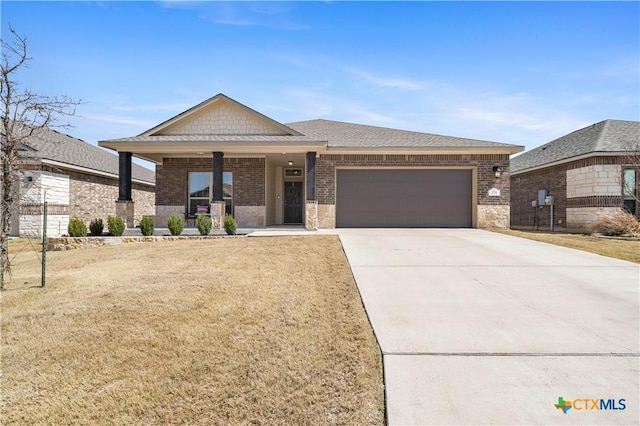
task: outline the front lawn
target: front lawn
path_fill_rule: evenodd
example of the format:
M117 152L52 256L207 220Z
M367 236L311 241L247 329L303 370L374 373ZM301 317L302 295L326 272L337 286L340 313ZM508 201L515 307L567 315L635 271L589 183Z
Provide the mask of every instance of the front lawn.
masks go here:
M590 235L576 234L553 233L541 231L530 231L512 230L496 229L493 231L505 234L572 248L633 262L640 263L640 241L596 237Z
M41 282L38 260L32 250L21 251L13 261L13 277L2 294L0 406L1 424L384 424L384 409L381 355L360 300L351 272L336 236L246 238L133 244L48 253L48 276L46 289L34 288ZM16 251L25 241L11 241L10 249Z

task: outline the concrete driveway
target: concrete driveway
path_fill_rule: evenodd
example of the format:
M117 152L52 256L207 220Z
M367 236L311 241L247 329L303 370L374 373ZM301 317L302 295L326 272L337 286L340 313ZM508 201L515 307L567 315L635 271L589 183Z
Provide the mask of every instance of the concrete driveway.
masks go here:
M639 265L579 251L475 229L345 230L338 231L383 354L389 424L634 424L640 423L639 410L640 343ZM560 397L575 404L565 413L555 407Z

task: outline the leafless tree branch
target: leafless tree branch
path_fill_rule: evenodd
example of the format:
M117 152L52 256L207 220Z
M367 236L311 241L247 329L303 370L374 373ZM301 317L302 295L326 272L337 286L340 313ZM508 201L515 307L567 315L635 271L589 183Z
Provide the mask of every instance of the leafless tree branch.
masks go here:
M18 164L19 146L41 129L53 127L70 128L71 124L59 122L61 118L76 115L76 109L82 102L64 95L52 96L40 95L23 86L16 78L21 70L29 67L31 59L28 55L28 45L26 37L20 35L10 26L10 40L1 39L0 70L0 122L1 126L0 149L0 164L2 168L2 176L0 210L0 291L4 286L4 275L10 272L10 260L8 250L8 237L11 225L12 207L19 175Z

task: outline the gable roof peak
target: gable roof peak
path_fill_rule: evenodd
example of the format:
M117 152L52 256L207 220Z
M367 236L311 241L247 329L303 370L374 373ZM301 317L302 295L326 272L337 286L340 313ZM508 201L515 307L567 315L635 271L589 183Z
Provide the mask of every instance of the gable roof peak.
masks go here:
M300 133L293 129L229 97L223 93L219 93L214 96L205 100L194 106L186 110L142 133L137 136L152 136L159 135L164 130L175 125L179 122L184 121L211 106L220 102L227 103L238 108L247 114L254 117L258 121L266 123L271 127L277 129L284 134L292 136L302 136Z

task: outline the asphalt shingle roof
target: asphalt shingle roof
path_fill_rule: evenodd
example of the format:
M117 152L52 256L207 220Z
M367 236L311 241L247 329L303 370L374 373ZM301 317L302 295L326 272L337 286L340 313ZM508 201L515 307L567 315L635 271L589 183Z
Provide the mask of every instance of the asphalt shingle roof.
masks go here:
M604 120L564 136L526 152L511 159L510 166L512 173L521 171L592 153L609 153L624 152L629 149L630 143L636 145L640 140L640 121Z
M152 144L156 142L221 142L252 143L269 142L286 144L326 142L329 148L375 149L394 148L457 148L463 149L502 148L510 148L516 151L522 147L503 143L402 130L320 119L290 123L284 125L302 134L285 136L277 135L179 135L138 136L115 139L102 142L131 142Z
M34 149L22 152L22 156L38 159L46 159L75 166L112 174L117 176L119 172L119 157L99 147L90 144L82 140L59 132L52 129L37 129L34 135L24 140L22 144ZM155 172L136 164L132 164L132 175L133 179L151 183L155 183Z
M463 138L387 128L320 119L285 124L289 127L307 136L328 141L328 147L345 148L447 148L453 147L468 148L515 147L515 145L489 141Z

